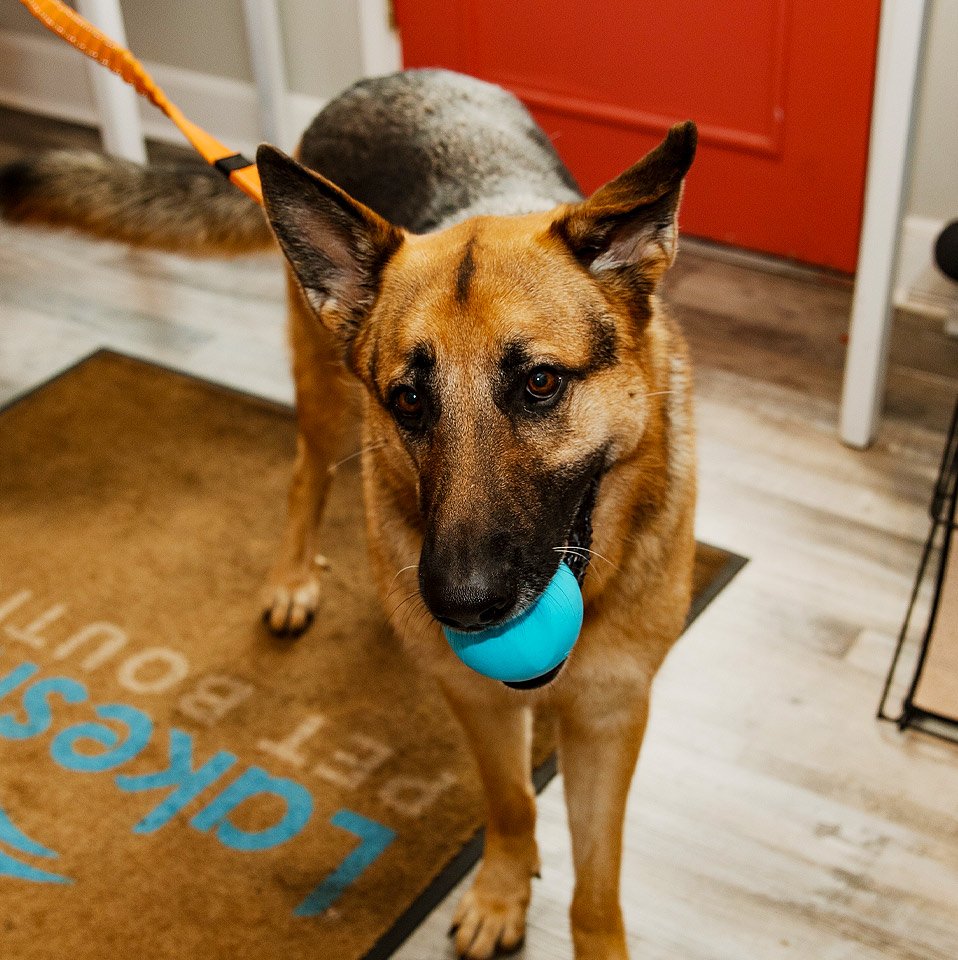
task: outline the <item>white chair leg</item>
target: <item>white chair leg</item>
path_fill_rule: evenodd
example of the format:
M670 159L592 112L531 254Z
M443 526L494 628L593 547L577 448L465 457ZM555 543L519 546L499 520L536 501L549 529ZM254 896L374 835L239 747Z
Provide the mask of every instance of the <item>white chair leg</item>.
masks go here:
M258 90L261 120L261 134L263 139L286 150L294 148L294 135L290 132L282 41L279 16L276 0L244 0L243 4L254 76Z
M120 78L99 64L89 60L88 67L99 112L101 133L104 149L108 153L142 163L146 163L146 151L135 91ZM76 0L76 6L79 13L121 45L127 45L119 0Z
M876 433L883 399L889 338L892 319L892 287L911 158L911 150L924 38L927 0L883 0L863 220L840 413L840 432L843 442L860 449L870 445Z

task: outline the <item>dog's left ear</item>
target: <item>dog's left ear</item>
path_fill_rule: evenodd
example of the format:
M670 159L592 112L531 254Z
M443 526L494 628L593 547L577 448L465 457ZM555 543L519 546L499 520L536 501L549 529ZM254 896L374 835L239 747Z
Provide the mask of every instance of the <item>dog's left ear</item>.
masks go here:
M551 226L551 232L563 241L579 261L602 283L640 296L652 293L667 268L674 260L677 243L677 214L684 178L694 158L697 140L696 126L691 120L671 127L665 140L632 167L582 202L567 208Z
M383 268L403 241L403 232L328 180L308 169L272 146L263 143L257 151L257 163L262 183L265 209L274 233L320 320L347 348L377 299Z

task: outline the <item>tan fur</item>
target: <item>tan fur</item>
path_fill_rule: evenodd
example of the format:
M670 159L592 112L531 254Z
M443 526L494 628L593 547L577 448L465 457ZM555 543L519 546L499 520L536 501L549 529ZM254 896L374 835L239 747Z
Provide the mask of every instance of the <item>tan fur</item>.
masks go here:
M653 297L651 317L638 336L628 310L608 310L623 340L623 363L596 375L576 396L578 431L561 445L539 452L546 460L572 459L600 435L614 437L617 463L604 480L594 519L593 561L584 585L587 621L567 666L549 687L522 693L473 674L455 657L416 592L416 568L423 537L417 502L421 465L412 462L368 380L364 398L363 467L370 559L383 603L405 645L422 666L437 676L475 751L489 803L490 819L483 867L456 914L458 952L470 958L484 958L521 942L531 877L538 870L529 764L528 712L536 703L551 702L560 716L561 751L577 874L571 917L577 960L620 960L627 956L618 892L625 801L645 727L652 678L681 631L690 600L695 489L690 379L684 342L674 324ZM408 238L385 271L379 300L352 349L351 366L365 377L374 349L383 381L409 344L426 335L439 342L463 408L446 436L462 493L449 499L467 518L482 493L482 474L489 471L488 444L504 471L523 471L523 460L491 431L477 439L468 428L490 404L482 386L489 345L516 330L540 335L542 350L574 365L586 349L579 316L584 305L596 305L595 286L547 234L551 214L506 219L482 218L434 235ZM450 313L450 287L463 249L472 237L477 263L469 306ZM300 396L309 395L318 385L298 375ZM301 412L304 429L320 433L323 428ZM317 369L306 363L303 373L312 378Z
M543 702L556 708L576 875L571 918L576 960L624 960L628 953L619 902L622 830L626 799L646 725L652 679L682 629L690 600L694 550L695 462L689 359L680 333L659 302L654 288L675 255L675 209L694 149L694 126L675 127L662 147L586 202L516 217L474 217L440 232L417 236L393 226L331 184L265 147L258 156L270 222L289 260L289 325L300 432L285 538L265 592L264 617L275 632L297 634L307 627L321 598L318 530L332 472L339 460L350 389L343 364L362 381L363 481L370 563L386 613L412 656L436 678L475 753L489 808L485 856L474 884L456 913L456 948L462 956L481 960L520 944L538 858L530 764L530 711ZM592 516L594 554L583 585L586 621L565 667L547 687L517 691L471 672L455 657L418 591L417 570L428 524L438 539L482 526L504 510L521 536L540 493L534 477L580 463L602 450L609 462ZM85 193L78 197L53 161L8 174L4 213L12 219L68 224L116 239L186 250L244 250L265 240L262 215L237 191L213 190L211 202L231 204L227 237L210 234L195 197L178 209L143 186L136 167L88 158ZM615 342L615 362L597 363L572 386L555 416L513 423L496 404L492 385L503 346L517 336L557 367L583 368L604 338ZM424 341L436 355L435 380L444 402L429 448L404 441L384 397L413 346ZM136 196L128 200L96 173L103 166Z
M333 337L316 319L291 271L287 267L288 325L299 428L296 459L289 494L287 523L280 550L266 584L264 595L264 618L273 632L297 634L309 625L319 601L319 578L324 562L319 551L318 532L335 464L341 458L350 390L339 362L339 349Z

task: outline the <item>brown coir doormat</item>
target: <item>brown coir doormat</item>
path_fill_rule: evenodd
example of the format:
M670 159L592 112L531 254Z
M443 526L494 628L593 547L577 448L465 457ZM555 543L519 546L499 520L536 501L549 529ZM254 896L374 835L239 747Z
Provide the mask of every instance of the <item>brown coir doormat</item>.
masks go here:
M0 957L21 960L238 960L352 960L387 956L477 858L483 810L471 759L431 682L412 671L395 648L367 578L356 459L343 466L329 506L323 549L331 562L318 621L299 642L273 640L258 621L257 598L282 528L294 443L294 421L290 410L119 355L102 351L0 412ZM702 548L698 606L720 589L742 561L721 551ZM538 744L539 787L555 772L548 734Z

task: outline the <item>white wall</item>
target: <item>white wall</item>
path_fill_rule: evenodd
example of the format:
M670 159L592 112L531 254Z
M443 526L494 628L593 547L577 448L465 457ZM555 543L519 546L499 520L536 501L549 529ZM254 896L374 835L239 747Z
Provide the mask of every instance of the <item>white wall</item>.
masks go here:
M930 6L924 66L915 140L915 151L904 226L896 298L896 302L934 314L943 314L958 298L958 285L944 278L932 265L932 249L934 241L944 224L958 218L958 0L930 0Z
M916 152L908 210L911 214L924 217L958 219L958 0L932 0L930 12L923 84L916 136Z
M120 0L129 44L139 59L247 82L252 81L241 0ZM288 84L291 90L324 99L331 96L362 75L357 4L340 0L280 0L279 5L284 37ZM50 34L17 2L0 2L0 28L46 37Z

